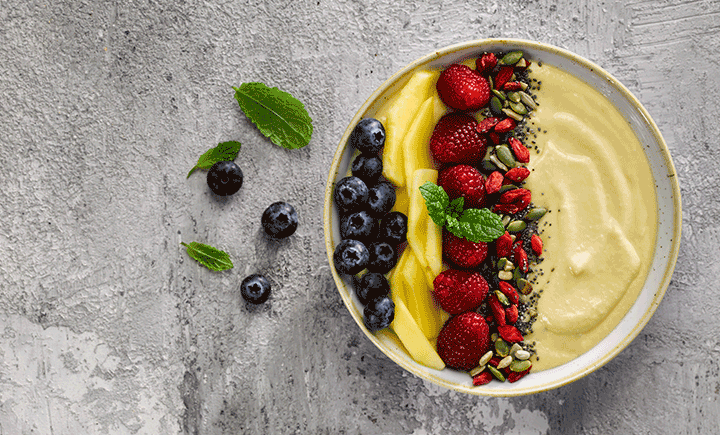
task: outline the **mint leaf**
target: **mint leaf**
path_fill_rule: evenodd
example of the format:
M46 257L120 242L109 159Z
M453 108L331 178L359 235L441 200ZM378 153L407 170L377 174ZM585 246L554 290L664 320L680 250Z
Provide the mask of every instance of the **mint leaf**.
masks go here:
M459 231L462 235L461 236L473 242L490 242L503 235L505 230L500 217L496 214L485 208L479 209L469 208L464 211L457 221ZM459 236L461 234L453 233Z
M462 197L458 197L451 202L447 211L449 214L455 218L457 218L462 214L464 206L464 198Z
M255 124L262 134L268 138L276 145L289 149L295 149L304 147L309 143L313 130L312 121L307 111L301 102L288 93L275 88L271 88L262 83L256 82L242 83L239 88L232 87L235 91L235 97L246 116Z
M450 204L449 197L443 188L433 183L428 181L418 188L425 201L426 206L429 215L435 224L442 227L445 224L447 215L446 211Z
M233 268L233 264L229 257L229 255L223 251L208 245L197 242L191 242L189 245L181 241L181 245L185 246L188 254L194 259L209 269L215 271L227 270Z
M237 156L241 147L241 143L235 141L221 142L215 147L208 150L199 158L195 166L191 169L186 178L188 178L196 169L209 169L216 163L222 161L233 161Z

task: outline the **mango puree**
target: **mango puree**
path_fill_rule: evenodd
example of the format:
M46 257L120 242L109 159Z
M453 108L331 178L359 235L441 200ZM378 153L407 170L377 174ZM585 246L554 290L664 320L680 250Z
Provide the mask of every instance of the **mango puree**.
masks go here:
M537 308L538 315L531 334L526 337L527 342L534 342L539 357L533 364L533 372L549 369L570 361L593 347L615 328L637 298L650 268L657 228L657 211L654 180L641 144L624 118L608 99L580 80L552 66L534 64L530 75L542 83L536 99L540 105L529 118L534 127L541 130L535 139L539 153L532 152L528 167L532 172L526 184L533 194L533 202L550 210L542 219L539 227L544 244L543 261L537 269L535 288L542 291Z

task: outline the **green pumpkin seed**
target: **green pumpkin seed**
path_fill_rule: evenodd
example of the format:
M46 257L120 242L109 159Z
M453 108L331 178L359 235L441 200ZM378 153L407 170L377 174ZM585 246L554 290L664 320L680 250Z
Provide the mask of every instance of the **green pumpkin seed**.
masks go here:
M505 165L510 168L516 167L516 161L510 149L505 145L501 145L495 148L495 153L498 159Z
M499 99L503 101L507 99L507 97L504 91L499 90L495 89L492 89L492 93L499 98Z
M514 357L519 360L522 361L526 360L530 358L530 352L526 351L527 350L520 349L514 353Z
M509 365L510 370L514 372L522 372L530 368L532 364L531 363L530 361L526 360L514 360L516 361L512 361Z
M479 366L483 366L487 365L490 360L491 360L493 356L493 352L492 351L488 351L480 358L479 362Z
M517 121L521 121L523 120L523 116L508 108L505 108L502 110L504 114L511 118L512 118Z
M500 59L500 63L501 63L505 65L515 65L523 56L523 52L521 51L513 51L506 54Z
M535 110L537 107L537 105L533 98L528 94L522 91L519 91L518 93L520 97L521 102L526 105L526 106L532 110Z
M493 115L498 116L502 114L503 104L502 100L498 97L497 96L493 96L490 101L490 110Z
M497 263L497 268L500 270L504 270L504 269L506 265L509 261L506 257L503 257L499 259Z
M524 278L523 274L520 270L519 267L517 268L515 268L513 272L513 277L512 279L517 282L518 279Z
M509 355L510 349L508 343L501 339L499 339L494 342L495 351L498 356L505 357Z
M522 294L526 295L531 293L533 289L532 285L528 280L524 278L519 278L516 282L518 289Z
M547 212L546 208L540 207L535 207L531 209L530 209L524 218L527 220L531 220L532 221L537 220L543 217Z
M494 342L499 338L499 337L498 333L492 333L491 336L491 341ZM491 353L490 359L491 357L492 359L492 351L488 351L488 353ZM484 355L482 359L481 357L481 361L486 356ZM489 362L489 359L488 360Z
M521 102L521 98L519 92L514 91L508 92L507 97L507 99L513 102L517 103Z
M506 380L505 376L499 370L494 367L490 366L487 366L487 368L495 378L502 382Z
M512 190L519 188L517 186L510 184L502 185L498 193L502 194L502 193Z
M505 294L503 293L499 290L495 290L494 293L495 295L498 299L501 304L505 306L510 306L510 302ZM508 353L504 354L507 355L507 354Z
M515 233L523 231L527 226L527 225L524 221L520 220L516 220L511 222L510 222L507 227L507 231L510 232Z
M514 103L516 102L510 102L510 108L516 113L522 115L526 115L528 112L527 108L520 102Z
M497 169L499 169L505 172L506 172L510 169L495 155L493 155L489 157L489 161L493 163Z

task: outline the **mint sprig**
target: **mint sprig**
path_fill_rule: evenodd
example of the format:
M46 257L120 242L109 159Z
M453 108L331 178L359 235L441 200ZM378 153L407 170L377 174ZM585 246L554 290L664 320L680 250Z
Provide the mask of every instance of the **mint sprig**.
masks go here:
M195 166L191 169L186 178L188 178L196 169L209 169L216 163L222 161L233 161L237 156L241 147L241 143L236 141L228 141L220 143L215 147L208 150L199 158Z
M245 115L253 122L263 135L270 139L276 145L289 149L295 149L304 147L309 143L313 130L312 121L307 111L302 103L290 94L275 88L271 88L260 82L249 82L233 88L235 92L235 97Z
M464 209L464 198L460 197L451 202L448 195L442 187L428 181L419 188L425 201L429 216L437 225L446 227L450 232L459 237L465 238L473 242L491 242L504 234L504 227L500 217L486 208L478 209L472 208Z
M181 242L181 245L186 247L188 255L212 271L221 271L230 269L234 266L228 254L225 252L214 247L197 242L192 242L188 244Z

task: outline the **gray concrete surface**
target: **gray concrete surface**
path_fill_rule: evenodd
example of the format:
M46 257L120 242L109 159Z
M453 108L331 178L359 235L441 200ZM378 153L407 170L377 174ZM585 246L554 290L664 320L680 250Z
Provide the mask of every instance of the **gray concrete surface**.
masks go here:
M716 434L720 411L719 221L720 3L715 0L574 1L570 0L443 1L431 2L395 1L1 0L0 9L0 434L450 434ZM533 396L509 399L472 397L446 391L404 372L381 353L360 333L336 292L327 264L322 234L322 202L328 166L346 124L371 92L404 64L438 47L481 37L519 37L550 43L575 51L605 67L636 94L657 122L673 155L683 192L683 242L674 278L658 311L636 340L606 367L570 385ZM231 87L246 81L261 81L292 93L306 104L316 127L311 143L302 150L286 151L265 140L240 112ZM209 193L202 175L184 177L203 151L227 139L244 143L237 161L245 173L245 185L235 197L220 201ZM272 243L262 236L259 221L263 209L277 199L295 204L302 226L291 239ZM212 244L231 253L236 268L224 273L210 273L188 258L178 243L193 240ZM247 307L239 298L240 279L254 271L266 272L275 287L272 301L258 308Z

